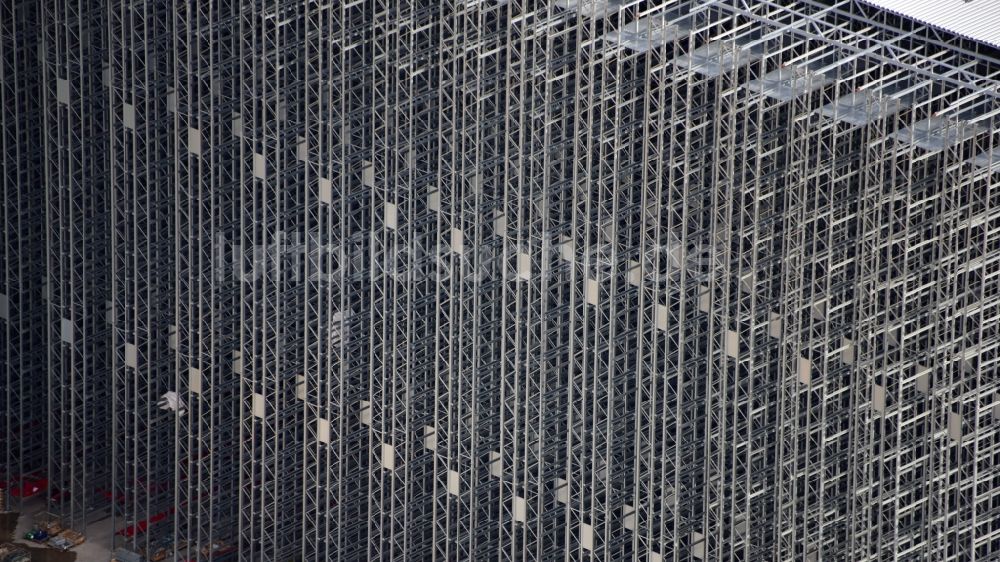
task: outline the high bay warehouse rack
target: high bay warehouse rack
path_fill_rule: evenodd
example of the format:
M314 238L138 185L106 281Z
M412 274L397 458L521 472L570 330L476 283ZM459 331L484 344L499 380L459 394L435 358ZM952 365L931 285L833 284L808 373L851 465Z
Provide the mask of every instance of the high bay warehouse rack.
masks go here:
M995 560L1000 554L1000 191L1000 53L993 47L855 0L321 0L234 1L12 0L0 3L3 190L0 295L0 486L13 509L38 501L82 532L109 517L115 533L106 546L190 559L293 560L936 560Z

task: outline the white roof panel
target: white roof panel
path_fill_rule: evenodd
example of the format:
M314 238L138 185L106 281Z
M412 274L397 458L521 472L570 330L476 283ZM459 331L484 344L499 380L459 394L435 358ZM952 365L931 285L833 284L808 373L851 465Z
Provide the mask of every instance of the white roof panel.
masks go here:
M996 47L1000 47L1000 1L996 0L861 0L866 3L925 23Z
M716 41L693 50L690 54L679 57L676 61L676 65L681 68L689 68L694 71L705 76L714 77L735 69L738 63L751 63L764 57L763 51L753 47L745 48L730 41Z
M974 165L978 168L984 169L988 167L990 168L991 172L1000 172L1000 148L993 150L992 154L989 152L985 152L974 158Z
M930 151L942 150L955 145L975 136L982 131L982 127L974 124L949 120L942 117L934 117L914 123L909 127L900 130L889 135L901 142L911 142L922 149Z
M637 52L645 52L657 47L666 45L685 34L687 30L676 24L671 23L664 15L657 15L642 18L624 25L620 29L608 33L604 36L604 40L610 43L619 45Z
M604 18L617 13L627 5L626 0L554 0L553 5L560 8L571 11L579 11L584 17L593 18Z
M815 72L807 68L799 66L780 67L768 73L761 78L748 82L747 86L750 90L761 93L774 99L787 101L802 95L824 87L833 82L833 80L820 73Z
M873 92L862 91L848 94L839 98L834 102L821 108L820 112L825 116L857 126L862 126L875 120L895 114L909 105L895 98L885 97Z

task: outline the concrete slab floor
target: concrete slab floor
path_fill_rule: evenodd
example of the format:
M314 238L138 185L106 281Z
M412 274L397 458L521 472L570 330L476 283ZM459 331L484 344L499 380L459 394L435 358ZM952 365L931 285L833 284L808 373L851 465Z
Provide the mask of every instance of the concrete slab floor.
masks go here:
M70 550L77 554L77 562L106 562L110 559L112 540L114 532L110 516L101 520L90 523L85 530L86 542ZM15 538L15 542L35 547L40 545L22 538L31 528L34 515L46 510L46 504L43 498L35 497L24 501L20 507L22 514L18 522Z

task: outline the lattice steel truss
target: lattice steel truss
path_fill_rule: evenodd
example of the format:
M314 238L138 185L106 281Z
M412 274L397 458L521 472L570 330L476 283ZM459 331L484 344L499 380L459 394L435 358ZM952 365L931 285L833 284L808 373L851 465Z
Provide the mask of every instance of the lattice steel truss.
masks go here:
M0 338L2 342L0 387L5 392L0 405L0 447L3 460L0 466L0 504L13 488L20 488L46 464L46 440L30 438L48 422L45 394L47 339L46 307L41 287L45 277L46 256L44 212L46 207L41 151L43 146L42 107L39 98L40 74L32 69L38 64L39 53L40 9L34 1L6 2L0 9L0 109L0 132L2 139L3 218L0 289ZM9 497L12 506L17 498Z
M47 474L51 487L53 508L65 516L68 525L83 528L88 511L97 509L111 485L112 426L111 422L111 338L108 307L113 271L109 258L111 235L109 216L113 195L108 188L109 141L106 97L102 68L106 57L103 1L40 3L40 51L38 63L29 67L40 73L40 91L34 93L41 100L43 146L31 156L41 158L46 212L40 217L46 229L46 276L40 289L46 302L47 384L36 383L47 398L48 424L20 437L25 441L47 441Z
M276 2L48 0L0 6L3 211L0 293L2 481L16 503L35 485L77 529L111 515L117 546L184 559L299 560L991 560L1000 555L1000 384L995 378L1000 340L1000 134L1000 52L850 0L286 0Z

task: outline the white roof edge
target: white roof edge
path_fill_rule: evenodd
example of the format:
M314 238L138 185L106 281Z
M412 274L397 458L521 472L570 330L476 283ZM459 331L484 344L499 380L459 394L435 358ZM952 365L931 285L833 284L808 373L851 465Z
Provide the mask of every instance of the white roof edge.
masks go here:
M860 0L864 3L941 29L977 41L1000 48L1000 1L994 0Z

